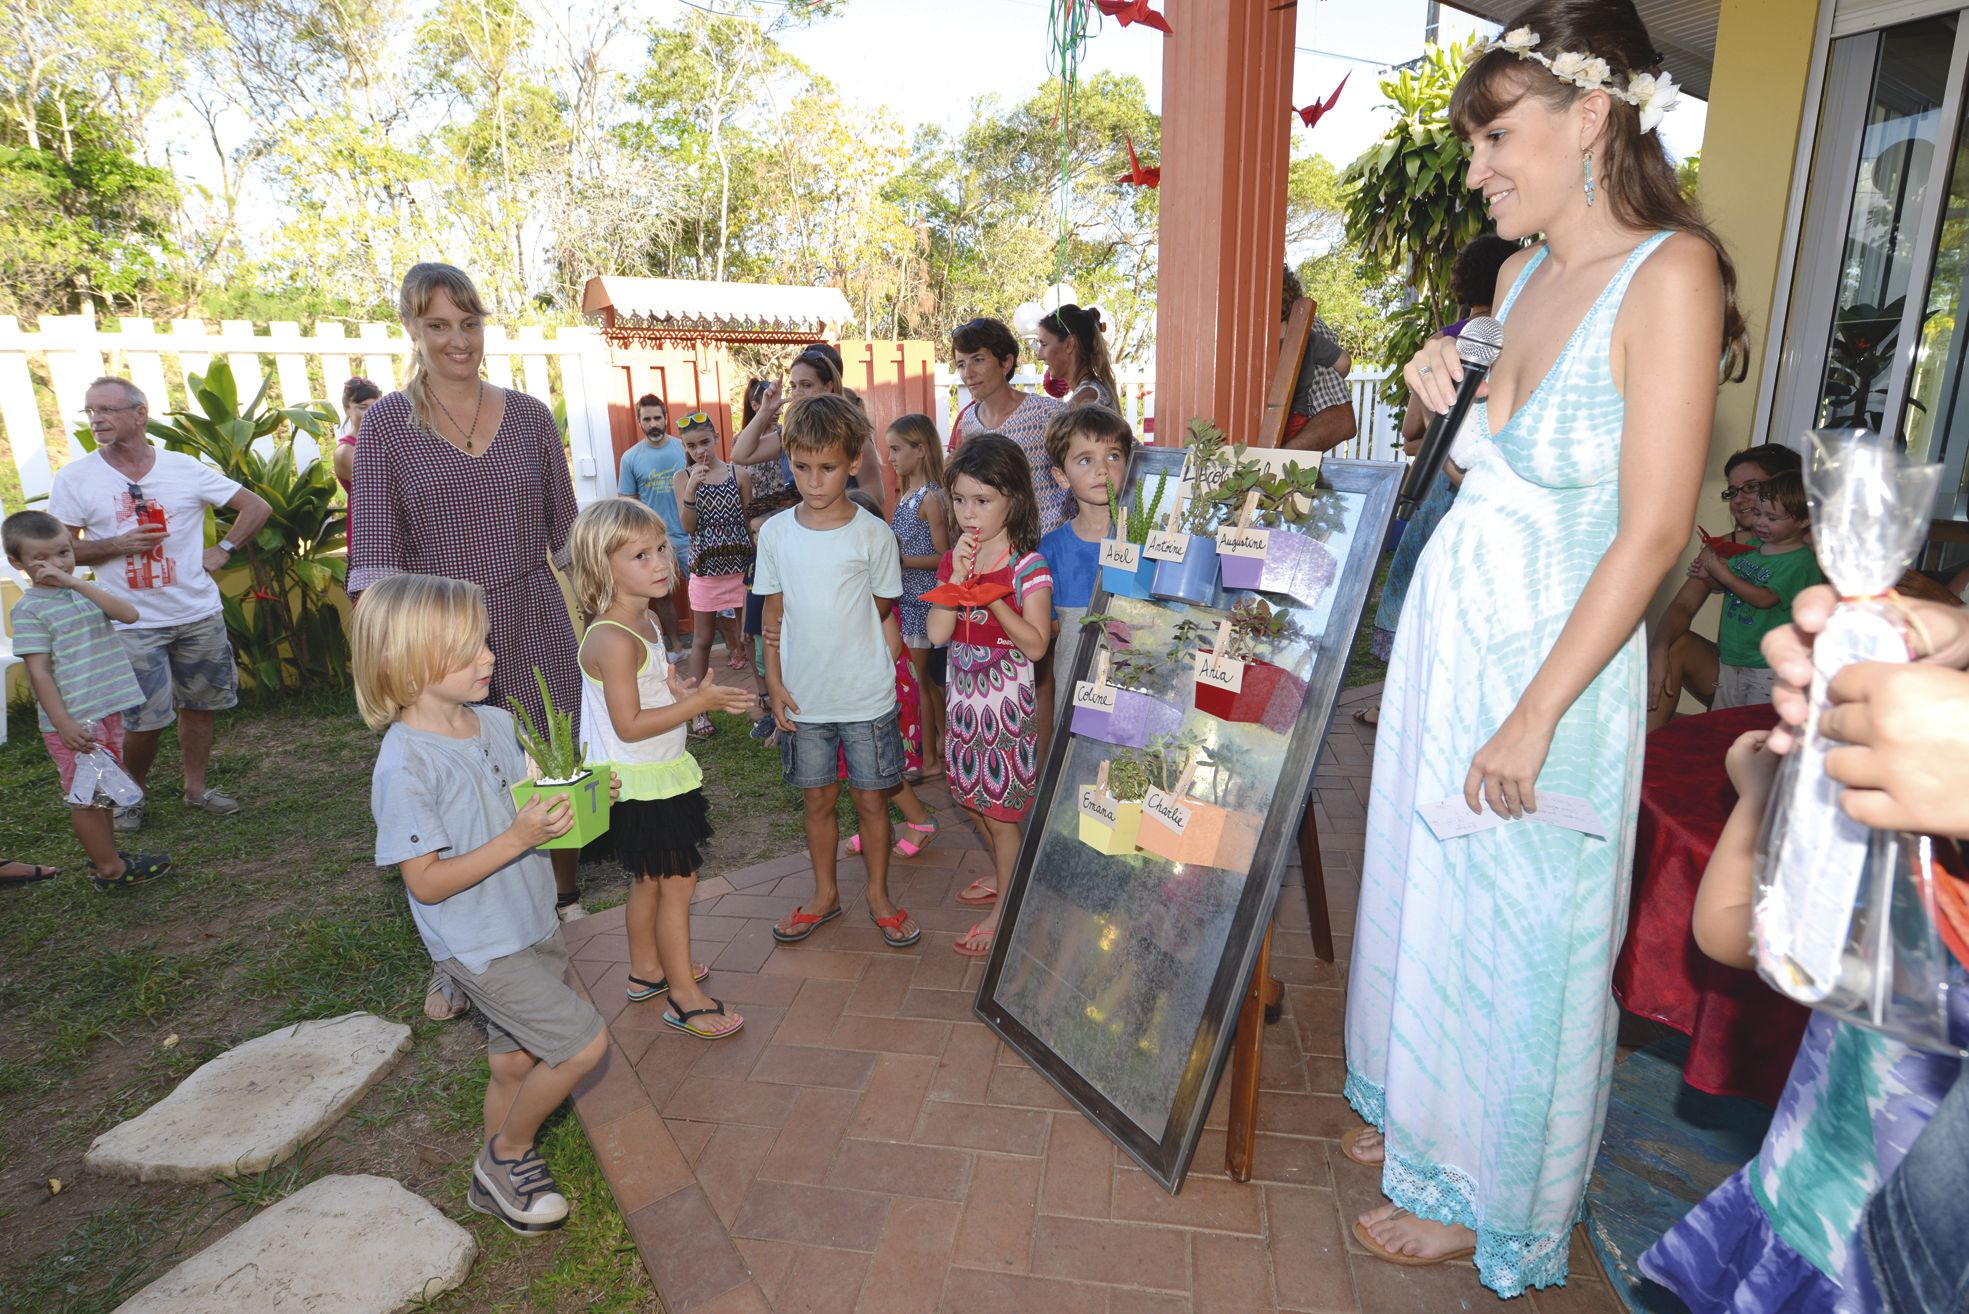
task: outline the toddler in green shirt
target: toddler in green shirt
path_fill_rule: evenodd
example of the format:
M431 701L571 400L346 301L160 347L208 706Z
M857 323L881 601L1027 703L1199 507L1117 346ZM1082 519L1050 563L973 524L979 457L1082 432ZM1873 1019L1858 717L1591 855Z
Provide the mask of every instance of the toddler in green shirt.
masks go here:
M1801 475L1787 471L1764 480L1750 522L1757 550L1723 561L1713 549L1705 549L1699 560L1708 579L1726 593L1718 636L1719 676L1712 710L1768 702L1774 677L1760 650L1763 635L1791 621L1793 600L1801 591L1824 580L1809 540L1809 507Z

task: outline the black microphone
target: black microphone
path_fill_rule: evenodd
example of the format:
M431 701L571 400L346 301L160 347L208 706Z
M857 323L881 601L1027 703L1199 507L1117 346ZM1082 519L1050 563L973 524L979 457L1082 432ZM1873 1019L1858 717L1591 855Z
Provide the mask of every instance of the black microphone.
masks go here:
M1457 340L1457 351L1464 372L1451 408L1431 421L1400 490L1396 511L1396 521L1405 526L1441 471L1456 434L1476 396L1477 390L1502 350L1503 338L1501 322L1485 315L1467 321Z

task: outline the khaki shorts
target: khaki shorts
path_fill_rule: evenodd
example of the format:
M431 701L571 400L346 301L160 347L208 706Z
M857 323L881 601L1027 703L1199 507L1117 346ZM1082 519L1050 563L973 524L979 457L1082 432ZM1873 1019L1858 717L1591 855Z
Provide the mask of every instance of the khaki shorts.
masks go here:
M1710 703L1713 711L1769 703L1775 680L1775 673L1768 667L1747 667L1719 664L1715 695Z
M487 1020L489 1053L527 1052L553 1068L579 1054L604 1028L599 1012L566 983L570 955L558 926L550 936L523 950L492 961L482 973L474 974L455 959L442 960L436 965L470 1000Z
M157 732L175 722L178 709L213 711L226 710L237 706L239 689L235 660L222 612L174 626L123 629L118 633L146 700L142 707L125 714L126 732Z

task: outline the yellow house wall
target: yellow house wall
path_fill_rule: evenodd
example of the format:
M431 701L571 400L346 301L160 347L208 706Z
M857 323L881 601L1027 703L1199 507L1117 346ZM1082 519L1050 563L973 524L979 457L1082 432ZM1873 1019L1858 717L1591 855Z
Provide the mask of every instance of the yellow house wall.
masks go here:
M1768 352L1776 348L1771 318L1793 169L1804 109L1818 9L1817 0L1722 0L1697 195L1706 217L1730 249L1738 276L1738 299L1749 326L1753 351L1747 380L1726 386L1720 392L1698 516L1713 532L1725 527L1729 519L1717 496L1724 486L1723 463L1731 453L1767 438L1754 432L1758 379ZM1712 600L1695 624L1697 632L1714 636L1720 607ZM1664 585L1655 615L1685 578L1678 567ZM1702 710L1691 700L1685 700L1684 711Z

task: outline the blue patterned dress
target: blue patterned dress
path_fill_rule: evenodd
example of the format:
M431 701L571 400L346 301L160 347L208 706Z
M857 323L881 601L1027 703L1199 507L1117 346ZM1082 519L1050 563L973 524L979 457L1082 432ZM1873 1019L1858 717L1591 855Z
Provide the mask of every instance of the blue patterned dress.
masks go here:
M1866 1202L1900 1163L1962 1071L1961 1059L1913 1050L1897 1040L1820 1014L1813 1016L1759 1154L1698 1204L1639 1260L1644 1274L1677 1293L1694 1314L1859 1314L1881 1307L1864 1270L1856 1233Z
M1452 506L1422 553L1403 613L1381 704L1347 1007L1345 1095L1387 1138L1383 1192L1414 1215L1474 1228L1481 1281L1504 1297L1565 1280L1569 1246L1604 1124L1616 1032L1609 976L1624 922L1640 786L1644 721L1644 639L1639 627L1559 721L1537 788L1586 798L1613 833L1604 840L1555 826L1519 823L1439 842L1416 809L1461 796L1470 761L1510 714L1555 643L1617 530L1624 405L1613 384L1609 345L1625 291L1638 265L1668 234L1642 241L1596 301L1550 370L1503 429L1491 435L1485 402L1471 417L1484 438ZM1497 313L1505 321L1526 280L1546 255L1538 250Z
M904 557L935 555L936 549L929 525L919 517L924 499L933 489L926 483L898 500L889 522ZM905 639L920 639L921 643L913 646L928 647L927 622L929 606L921 601L922 593L937 586L937 576L935 570L904 567L902 574L902 593L897 604L899 625Z

